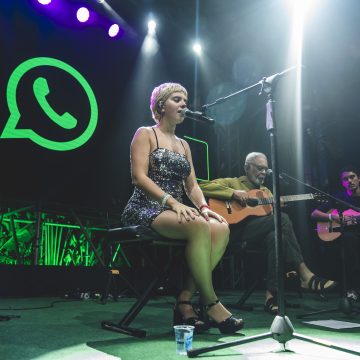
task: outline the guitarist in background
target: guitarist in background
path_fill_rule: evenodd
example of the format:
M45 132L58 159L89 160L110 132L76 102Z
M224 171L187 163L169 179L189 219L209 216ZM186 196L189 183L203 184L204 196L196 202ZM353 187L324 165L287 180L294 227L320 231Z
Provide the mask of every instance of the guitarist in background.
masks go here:
M236 224L230 225L230 237L232 242L240 242L239 246L243 248L254 249L264 248L267 253L267 288L265 296L264 311L274 314L278 313L276 273L275 262L275 244L274 221L272 213L262 216L248 216L243 220ZM258 189L262 190L268 197L272 197L271 191L263 185L268 172L268 162L266 157L263 153L255 152L251 152L246 157L244 168L246 175L238 178L223 178L199 183L205 197L223 200L235 200L242 206L247 207L248 191ZM301 281L301 287L307 289L317 292L321 292L329 289L335 286L335 281L324 279L311 272L304 262L301 250L293 229L292 223L287 214L282 212L281 215L283 247L287 262L294 264L299 274Z
M345 231L341 235L335 232L331 234L338 234L344 250L346 282L347 289L344 294L355 302L360 302L360 232ZM342 185L345 190L334 194L334 197L360 208L360 184L359 171L355 166L349 165L340 170L340 177ZM338 203L334 200L330 199L329 203L323 205L312 212L311 217L315 220L328 222L335 225L340 224L339 211L343 212L343 224L352 223L352 217L356 217L356 223L359 224L360 213L348 209L345 204ZM349 224L348 230L352 230Z

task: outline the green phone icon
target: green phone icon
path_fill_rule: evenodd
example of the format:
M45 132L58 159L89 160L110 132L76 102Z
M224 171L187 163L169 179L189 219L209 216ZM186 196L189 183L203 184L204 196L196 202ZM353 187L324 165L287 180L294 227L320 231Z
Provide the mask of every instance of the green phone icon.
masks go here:
M77 121L72 115L67 112L61 115L56 112L47 101L46 97L50 92L47 80L43 77L39 77L34 81L33 88L34 94L39 104L43 110L46 115L54 122L59 126L65 129L72 129L77 126Z
M86 143L91 137L96 129L98 118L98 108L95 95L90 85L84 77L74 68L68 64L60 60L46 57L30 58L19 65L18 65L11 75L8 82L6 94L10 115L2 133L0 135L0 139L15 139L26 138L41 146L50 150L61 151L68 151L78 148ZM87 97L90 112L87 126L82 133L75 138L67 141L58 141L46 138L42 136L30 128L23 128L18 125L21 115L18 105L17 89L19 82L23 80L24 75L35 68L41 68L44 67L52 68L63 71L65 76L70 76L75 79L82 88ZM60 114L49 104L47 97L50 92L48 83L46 79L42 77L37 77L33 84L33 89L34 95L39 105L46 115L56 124L63 129L74 129L78 124L78 120L68 112Z

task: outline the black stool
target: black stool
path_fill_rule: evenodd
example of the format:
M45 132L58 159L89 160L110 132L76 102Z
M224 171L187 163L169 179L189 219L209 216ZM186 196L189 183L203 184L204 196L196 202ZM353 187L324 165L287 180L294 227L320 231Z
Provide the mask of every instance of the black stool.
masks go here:
M130 282L123 277L122 278L128 286L137 296L137 300L117 324L107 321L102 321L101 325L103 329L117 332L137 337L146 337L146 330L132 328L129 326L147 303L153 291L162 280L167 280L173 270L180 265L180 258L182 262L182 257L175 257L175 262L171 258L162 270L156 265L155 262L149 255L147 250L149 246L167 246L176 247L181 251L185 248L186 241L182 239L171 239L163 237L150 229L142 226L130 226L111 229L108 230L108 236L107 243L109 247L110 258L108 279L106 288L102 298L104 304L109 294L113 277L117 275L118 269L114 268L112 262L112 246L120 244L138 244L143 256L146 258L154 271L154 275L144 291L140 294Z

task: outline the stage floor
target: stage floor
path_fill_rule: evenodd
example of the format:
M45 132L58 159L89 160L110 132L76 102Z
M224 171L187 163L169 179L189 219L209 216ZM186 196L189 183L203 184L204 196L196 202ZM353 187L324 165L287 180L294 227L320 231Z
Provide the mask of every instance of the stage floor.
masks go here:
M7 360L44 359L58 360L83 359L120 359L125 360L166 359L180 359L175 353L175 343L171 323L174 298L170 296L158 296L151 299L130 326L147 330L147 337L142 339L104 330L100 326L101 321L106 320L117 322L133 302L133 298L121 298L116 302L110 300L103 306L98 299L76 300L44 297L40 298L15 298L1 299L0 316L11 316L9 321L0 321L0 357ZM360 315L347 316L340 311L320 316L313 316L302 320L296 319L296 315L318 310L329 309L337 306L339 299L337 294L330 294L328 301L324 301L315 295L307 293L301 298L289 293L285 300L301 305L296 309L287 309L286 313L294 327L296 333L328 341L335 345L360 352L360 327L338 330L307 324L302 321L335 320L360 324ZM270 338L199 355L199 358L214 358L218 360L247 359L327 359L354 359L358 356L295 339L290 340L286 345L287 352L282 351L283 347L278 341ZM197 348L240 339L246 336L251 336L269 332L274 316L263 312L263 292L255 292L246 303L255 307L252 311L233 310L235 315L240 315L245 321L245 328L237 336L226 336L219 334L218 329L211 329L208 333L194 336L193 348ZM235 303L240 296L240 292L233 291L219 293L223 304Z

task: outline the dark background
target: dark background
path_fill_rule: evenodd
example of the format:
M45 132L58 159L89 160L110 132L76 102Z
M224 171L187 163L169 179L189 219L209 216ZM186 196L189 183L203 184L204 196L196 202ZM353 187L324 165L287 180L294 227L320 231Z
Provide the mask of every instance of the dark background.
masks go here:
M95 1L65 1L56 12L31 0L0 3L1 37L0 127L2 132L9 113L6 101L6 87L10 74L21 62L32 57L45 56L59 59L73 66L88 80L98 100L99 114L97 129L91 139L79 149L62 152L47 150L26 139L0 139L3 170L0 186L2 197L50 200L83 205L108 207L115 203L122 208L131 192L129 172L129 145L136 127L153 124L148 107L150 94L153 87L164 81L179 81L189 89L190 105L197 109L217 98L258 82L261 78L281 71L292 65L288 63L288 53L291 31L291 16L285 1L244 0L228 1L201 0L198 9L199 18L196 22L196 1L108 1L109 5L123 18L125 26L122 38L114 40L107 37L103 28L95 24L82 26L71 20L69 11L64 4L88 3L102 18L108 16ZM336 170L345 163L357 162L357 146L359 130L358 111L358 98L360 46L358 36L358 18L360 5L357 0L319 1L308 17L305 27L303 57L303 130L299 136L292 114L295 76L291 74L283 78L276 92L280 166L282 171L288 172L324 189L335 189L338 185ZM211 178L219 176L237 176L241 171L244 158L248 151L263 151L269 155L269 142L265 126L265 97L258 97L258 88L210 110L217 123L213 128L188 121L178 129L180 135L193 136L210 143ZM68 111L79 119L79 131L89 111L86 103L66 79L51 71L47 74L50 90L48 101L58 111ZM17 99L21 113L20 125L47 132L50 138L59 139L69 136L50 124L38 108L30 86L36 74L32 73L26 78ZM146 32L147 17L151 11L158 22L159 51L151 64L141 63L141 48ZM190 49L197 28L204 50L203 56L198 62ZM206 178L203 149L197 147L194 152L199 178ZM304 166L303 174L298 174L296 169L303 160ZM303 149L298 149L295 138L300 136ZM284 186L284 192L292 192L291 184L289 189ZM197 66L197 76L195 81L195 61Z
M289 58L292 20L287 0L200 0L197 7L194 0L171 1L165 0L109 0L108 3L123 20L123 33L120 39L109 39L101 23L108 15L96 1L60 1L56 11L41 6L34 0L0 2L0 77L0 128L2 132L9 115L6 99L6 87L10 74L20 63L32 57L46 56L62 60L75 68L87 79L97 97L99 116L96 131L89 141L78 149L63 152L44 149L26 139L0 139L2 174L0 178L0 196L7 199L55 201L73 205L122 210L132 191L129 164L129 147L133 134L138 127L152 125L149 102L151 90L163 81L181 82L188 90L191 109L198 110L204 104L258 82L264 77L280 72L294 64ZM357 0L318 1L307 17L304 33L302 91L303 101L301 126L296 125L294 117L295 72L281 78L274 95L276 106L275 111L278 127L280 170L288 173L322 189L332 191L339 187L337 172L345 163L358 163L357 147L359 139L358 99L360 51L359 29L360 4ZM212 109L208 113L217 120L214 127L187 121L177 129L180 136L192 136L208 142L210 147L210 178L241 175L245 155L250 151L263 151L270 157L269 139L265 126L265 96L258 96L259 87ZM84 123L89 110L87 104L65 77L55 71L47 73L50 90L48 101L59 113L69 110L79 121L78 133ZM51 124L36 104L30 87L37 73L27 76L17 98L21 112L21 126L37 129L55 140L68 137ZM157 32L159 50L152 58L144 59L141 48L147 31L147 19L151 11L158 23ZM80 25L73 20L69 8L85 2L98 14L99 24ZM191 142L198 178L206 178L205 155L202 147ZM197 60L190 48L197 32L203 46L203 56ZM280 185L283 194L313 190L300 187L294 182Z
M63 61L74 67L87 79L97 98L99 116L96 131L87 143L72 151L47 150L26 139L0 139L1 166L0 195L4 208L16 200L18 204L41 200L45 211L47 203L58 202L68 205L121 212L133 190L130 177L129 145L137 127L153 125L148 103L152 89L164 81L181 82L189 90L189 107L195 111L218 98L257 83L264 77L280 72L294 64L290 57L292 19L287 0L180 0L107 0L109 4L122 19L122 38L108 39L104 26L109 15L95 0L53 0L54 7L42 7L34 0L0 1L0 133L9 117L6 95L7 82L13 70L22 62L33 57L52 57ZM280 79L274 93L279 151L280 170L331 193L340 186L337 172L344 164L353 163L358 165L359 119L358 103L360 78L360 2L356 0L319 0L307 18L304 34L302 88L302 124L297 124L294 115L296 77L294 71ZM208 142L210 151L210 178L242 175L245 155L251 151L262 151L270 157L269 137L265 125L265 110L266 96L258 96L259 86L212 109L208 113L217 121L213 127L186 120L177 130L178 136L190 136ZM31 128L54 140L73 139L84 129L89 111L88 104L73 82L57 70L49 71L40 68L24 77L17 98L21 115L20 126ZM339 261L337 243L325 244L317 239L309 215L316 203L297 203L287 209L291 216L307 262L316 273L335 278ZM50 122L38 106L31 87L36 77L41 75L47 78L50 90L47 100L59 114L68 111L78 119L80 125L72 132L67 132ZM150 12L157 21L158 53L146 57L142 52ZM72 8L81 3L86 4L97 14L92 24L82 25L73 20ZM207 178L204 147L190 140L198 178ZM315 191L293 181L281 182L281 194L288 194ZM203 44L203 56L197 59L191 49L196 33ZM266 183L271 187L271 178Z

